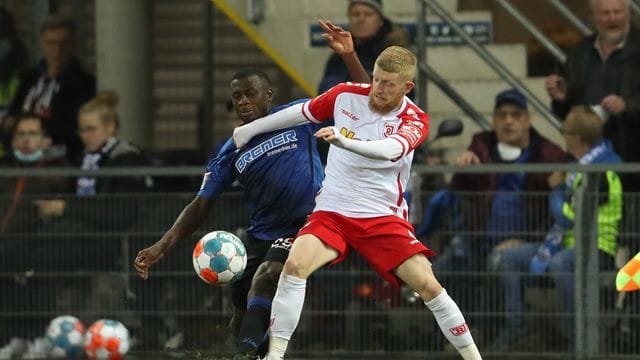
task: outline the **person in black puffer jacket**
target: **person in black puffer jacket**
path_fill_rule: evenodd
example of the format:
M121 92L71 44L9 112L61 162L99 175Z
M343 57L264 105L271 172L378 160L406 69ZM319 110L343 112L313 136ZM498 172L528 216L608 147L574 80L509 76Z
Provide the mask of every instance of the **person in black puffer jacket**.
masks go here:
M407 47L409 43L409 38L405 30L385 17L382 12L381 0L350 0L347 14L349 22L349 29L353 38L356 52L363 66L371 77L375 60L386 47L394 45ZM339 83L351 81L348 70L339 55L333 53L327 61L323 77L318 87L319 94Z

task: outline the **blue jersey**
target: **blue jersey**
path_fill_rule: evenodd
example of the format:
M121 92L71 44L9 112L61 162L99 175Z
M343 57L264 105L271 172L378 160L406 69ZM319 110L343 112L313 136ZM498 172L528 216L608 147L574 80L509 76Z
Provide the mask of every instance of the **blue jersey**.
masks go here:
M319 125L306 124L255 136L245 147L237 151L232 138L228 139L218 154L209 160L200 191L198 196L210 199L218 198L236 179L243 186L250 216L248 232L255 238L261 240L271 240L295 235L315 206L315 196L321 185L323 178L323 170L314 135ZM276 112L297 103L308 101L304 99L274 108L269 113Z

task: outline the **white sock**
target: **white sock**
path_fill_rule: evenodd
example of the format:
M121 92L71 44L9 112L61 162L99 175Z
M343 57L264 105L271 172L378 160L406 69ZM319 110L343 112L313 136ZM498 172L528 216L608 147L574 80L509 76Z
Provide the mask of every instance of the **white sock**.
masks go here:
M425 301L425 305L432 311L437 322L442 332L449 341L461 354L466 359L480 359L480 357L467 357L462 353L462 349L472 346L475 348L475 344L468 327L462 314L456 303L448 296L447 292L443 289L442 293L429 301ZM464 351L469 352L471 348Z
M464 360L481 360L482 358L478 349L476 345L474 344L473 344L466 347L459 349L460 354Z
M305 296L306 286L306 279L301 279L291 275L288 275L282 272L278 283L278 288L272 302L271 315L271 324L269 330L270 339L269 348L269 356L283 357L288 343L299 321L301 314Z

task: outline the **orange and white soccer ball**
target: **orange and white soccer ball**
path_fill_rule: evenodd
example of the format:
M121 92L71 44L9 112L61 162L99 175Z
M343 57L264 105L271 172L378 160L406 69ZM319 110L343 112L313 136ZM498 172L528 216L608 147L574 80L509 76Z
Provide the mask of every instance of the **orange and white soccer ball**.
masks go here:
M130 345L129 333L126 327L120 321L105 319L101 319L92 324L90 328L86 331L84 346L85 344L85 352L89 359L119 360L122 359L129 349Z
M214 231L207 234L197 242L193 252L193 263L194 269L198 276L204 281L210 284L219 285L224 285L232 282L240 278L247 265L247 255L245 247L241 240L233 234L225 231Z

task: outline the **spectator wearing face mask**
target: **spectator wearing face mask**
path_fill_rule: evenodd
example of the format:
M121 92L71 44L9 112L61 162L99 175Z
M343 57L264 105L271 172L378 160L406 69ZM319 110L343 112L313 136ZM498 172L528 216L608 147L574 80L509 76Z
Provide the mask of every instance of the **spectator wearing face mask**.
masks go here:
M350 0L347 12L349 24L349 30L352 36L356 53L365 70L371 75L375 60L386 47L394 45L407 47L409 43L408 35L405 30L385 17L383 13L381 0ZM317 89L321 93L342 82L353 81L345 64L338 54L333 53L327 61L323 77Z
M56 200L40 202L39 207L40 216L53 221L60 219L67 222L79 223L94 230L102 231L126 228L135 218L137 207L118 195L145 192L151 185L151 180L141 176L121 177L96 177L87 175L77 178L75 186L76 197L71 201ZM78 130L84 146L83 154L76 160L84 170L96 170L108 167L136 167L148 165L148 160L142 150L130 143L117 137L117 131L120 119L117 110L118 97L113 91L102 91L94 98L82 105L79 110ZM107 193L113 196L106 197Z
M0 6L0 124L7 113L9 106L17 91L20 83L19 76L24 67L27 63L27 53L25 45L18 37L13 16L8 10ZM0 159L10 150L11 134L9 131L3 131L0 126Z
M0 188L5 196L0 203L0 234L25 231L33 229L37 226L38 218L36 211L37 209L32 200L46 198L54 194L64 193L70 190L69 183L66 179L59 177L20 177L16 178L0 178ZM0 163L0 167L11 168L21 168L25 169L55 166L62 166L66 164L64 157L58 156L49 149L50 140L44 129L42 118L34 114L21 115L17 120L16 127L12 137L12 150Z
M523 233L539 229L543 231L549 226L547 219L545 201L538 201L524 192L548 192L550 189L547 178L551 175L547 173L516 173L455 174L452 180L452 189L457 192L467 192L460 202L466 230L479 231L486 235L476 239L466 239L471 247L471 252L484 257L496 245L513 238L523 239ZM538 133L532 126L526 98L522 93L514 89L508 89L496 95L492 123L493 130L476 133L473 137L468 149L456 159L457 166L472 166L476 164L501 164L554 163L563 162L566 156L562 149Z

